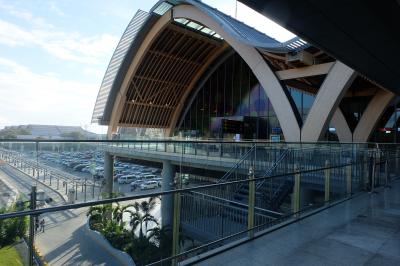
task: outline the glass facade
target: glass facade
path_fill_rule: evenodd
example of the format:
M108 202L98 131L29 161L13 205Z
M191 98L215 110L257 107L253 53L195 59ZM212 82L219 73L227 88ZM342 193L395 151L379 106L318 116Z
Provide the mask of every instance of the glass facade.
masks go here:
M302 119L303 123L305 122L309 112L313 104L315 99L315 95L296 89L292 88L288 88L291 96L293 100Z
M240 139L269 139L271 134L278 135L283 138L282 132L277 118L272 106L263 88L258 82L251 70L238 54L233 54L217 68L196 94L189 97L194 99L186 114L184 112L178 125L178 130L181 135L194 137L215 138L231 138L240 134ZM188 100L186 107L190 102Z
M220 138L231 139L239 134L241 139L271 139L271 135L276 140L283 140L283 134L278 120L271 103L266 94L264 89L258 82L251 70L238 54L234 54L221 64L198 91L196 95L191 95L188 99L193 99L192 103L187 112L184 112L178 125L179 134L183 136L211 138ZM289 91L297 107L300 116L305 120L314 101L315 96L311 94L290 88ZM187 107L191 102L190 100L186 104Z

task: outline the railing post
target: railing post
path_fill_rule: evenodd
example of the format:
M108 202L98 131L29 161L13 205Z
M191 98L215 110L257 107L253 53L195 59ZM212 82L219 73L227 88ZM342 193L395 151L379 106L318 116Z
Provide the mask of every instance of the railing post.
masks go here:
M88 201L87 200L87 181L85 178L84 189L84 202Z
M348 159L347 162L348 165L346 167L346 192L347 196L351 196L352 192L352 170L351 159Z
M376 165L376 161L375 154L372 158L372 165L371 169L372 167L371 176L371 185L370 183L371 192L373 193L375 189L375 179Z
M75 180L75 200L79 199L78 198L78 184Z
M253 239L254 235L254 229L253 231L254 225L254 220L255 200L255 187L254 174L254 170L252 166L250 166L248 175L249 175L249 180L248 208L248 233L248 237Z
M173 220L173 235L172 256L179 254L179 238L180 218L180 193L175 193L174 196L174 201ZM177 265L177 260L176 258L172 260L172 264L173 266Z
M30 215L29 224L30 222L29 231L29 266L32 266L33 264L34 248L34 237L35 223L35 219L34 215ZM36 186L32 186L31 188L30 203L30 208L31 210L35 210L36 208Z
M326 160L325 165L325 166L327 169L325 171L325 187L324 192L325 190L325 195L324 199L325 203L329 203L330 199L330 183L331 169L329 169L330 165L330 164L329 160Z
M385 187L389 187L389 179L388 164L388 159L386 159L385 162Z
M369 159L368 154L366 154L364 153L362 158L364 170L363 171L363 187L367 192L368 188L369 172L368 161Z
M301 178L300 169L298 165L296 163L295 168L295 173L296 171L294 178L293 197L293 212L295 216L295 217L299 217L300 205L300 186Z

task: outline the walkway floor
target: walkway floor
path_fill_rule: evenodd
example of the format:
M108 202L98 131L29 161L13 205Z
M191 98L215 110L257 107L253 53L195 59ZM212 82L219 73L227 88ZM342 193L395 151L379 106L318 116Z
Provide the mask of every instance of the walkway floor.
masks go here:
M400 265L400 182L395 182L390 189L380 189L378 194L370 194L366 193L315 215L242 245L203 261L198 265L322 265Z
M80 265L84 266L99 265L119 265L119 263L108 253L103 248L92 241L90 237L86 234L84 227L87 219L86 215L87 208L54 213L46 215L46 222L45 233L38 233L36 237L36 242L49 265Z

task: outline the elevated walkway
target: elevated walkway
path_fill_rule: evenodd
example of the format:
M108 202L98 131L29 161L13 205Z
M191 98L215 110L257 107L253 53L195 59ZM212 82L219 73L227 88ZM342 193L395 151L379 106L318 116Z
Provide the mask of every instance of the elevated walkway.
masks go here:
M400 265L400 180L392 183L392 188L379 188L377 194L364 193L349 200L325 210L319 213L257 238L256 239L204 260L197 265L313 265Z

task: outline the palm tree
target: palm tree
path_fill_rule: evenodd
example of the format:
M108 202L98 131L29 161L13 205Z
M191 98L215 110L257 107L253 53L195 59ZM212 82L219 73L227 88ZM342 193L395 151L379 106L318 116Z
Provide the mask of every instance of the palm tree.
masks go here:
M112 206L108 204L105 205L93 206L89 208L88 214L86 215L90 217L90 225L97 230L102 231L106 226L108 219L109 213L112 212Z
M140 226L139 233L139 237L144 237L143 230L143 224L145 224L146 230L146 234L147 232L147 226L148 222L153 222L158 225L158 221L148 212L150 211L142 211L142 204L137 203L136 201L133 205L135 211L128 210L125 212L129 212L131 215L130 221L130 225L132 228L132 234L134 234L138 226ZM145 210L149 210L152 208L148 208ZM146 206L147 208L147 204L145 204Z
M145 217L149 217L150 215L155 221L154 216L151 215L151 211L153 211L156 205L156 197L150 197L148 201L142 201L139 205L138 207ZM143 222L145 222L145 227L147 232L147 229L148 221L152 221L152 219L147 219ZM158 226L158 222L156 221L155 222ZM137 204L136 202L135 204Z
M129 212L129 208L133 207L133 205L131 204L127 204L129 205L121 206L118 202L117 204L116 202L117 206L113 208L112 213L112 219L116 220L120 225L121 226L123 226L123 214Z

